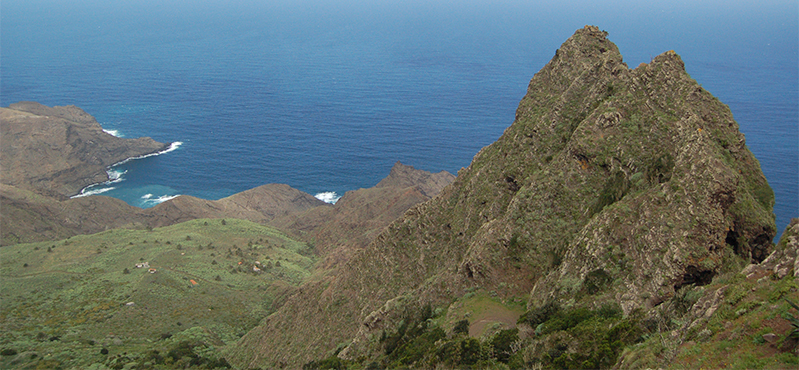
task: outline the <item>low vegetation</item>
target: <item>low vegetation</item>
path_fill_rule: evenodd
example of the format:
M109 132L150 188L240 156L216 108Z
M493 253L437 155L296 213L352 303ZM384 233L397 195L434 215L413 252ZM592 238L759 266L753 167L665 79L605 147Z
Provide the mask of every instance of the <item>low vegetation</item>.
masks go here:
M282 299L308 276L315 260L307 245L289 238L277 230L246 221L229 219L225 220L196 220L168 227L149 230L113 230L89 236L78 236L55 242L14 245L0 248L0 349L4 350L0 363L2 368L87 368L94 364L99 367L120 368L180 367L219 368L229 367L220 349L238 339L278 306Z

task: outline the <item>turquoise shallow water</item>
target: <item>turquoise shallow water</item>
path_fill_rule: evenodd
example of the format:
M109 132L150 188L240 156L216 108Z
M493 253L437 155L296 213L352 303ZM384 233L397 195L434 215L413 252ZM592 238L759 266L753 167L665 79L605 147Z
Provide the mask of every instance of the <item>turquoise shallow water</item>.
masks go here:
M129 162L114 169L122 181L93 188L143 208L183 193L213 200L266 183L285 183L311 194L346 191L375 185L397 160L425 170L455 172L469 163L478 150L494 141L513 120L515 111L531 77L552 57L556 48L578 28L593 23L608 31L632 68L671 48L681 55L690 74L719 99L729 105L776 194L778 228L782 231L790 217L799 216L799 103L797 63L797 6L795 1L774 1L759 5L727 2L640 4L636 2L545 2L509 1L498 5L487 1L399 2L283 1L83 1L29 0L2 2L0 14L0 105L31 99L47 105L77 105L96 117L103 127L125 137L150 136L162 142L182 142L181 147L167 154Z

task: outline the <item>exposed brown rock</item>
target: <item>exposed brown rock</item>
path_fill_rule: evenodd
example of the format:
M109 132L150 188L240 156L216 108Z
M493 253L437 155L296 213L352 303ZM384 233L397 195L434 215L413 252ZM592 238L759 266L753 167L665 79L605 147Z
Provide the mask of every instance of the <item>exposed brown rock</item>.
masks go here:
M417 170L411 166L405 165L397 161L392 168L388 176L382 180L375 186L376 188L385 187L391 187L402 188L414 186L418 187L420 192L426 196L432 198L442 191L442 189L454 181L455 176L445 171L434 174L425 171Z
M129 158L165 150L169 144L158 143L149 138L127 139L118 138L104 132L93 117L75 106L49 107L33 102L22 102L0 109L0 167L2 174L2 183L32 190L45 194L63 197L75 195L84 187L109 180L106 171L108 167Z

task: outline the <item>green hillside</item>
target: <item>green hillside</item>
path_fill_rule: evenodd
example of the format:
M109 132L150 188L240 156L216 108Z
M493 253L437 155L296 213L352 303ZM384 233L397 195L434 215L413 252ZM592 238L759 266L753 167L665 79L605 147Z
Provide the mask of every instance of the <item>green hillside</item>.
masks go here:
M119 368L127 363L180 367L187 363L212 367L227 365L218 349L237 340L273 310L278 303L309 275L315 261L307 245L289 238L275 229L245 220L196 220L154 230L112 230L88 236L78 236L59 241L8 246L0 249L0 347L5 351L0 367L31 368L83 368L93 363Z

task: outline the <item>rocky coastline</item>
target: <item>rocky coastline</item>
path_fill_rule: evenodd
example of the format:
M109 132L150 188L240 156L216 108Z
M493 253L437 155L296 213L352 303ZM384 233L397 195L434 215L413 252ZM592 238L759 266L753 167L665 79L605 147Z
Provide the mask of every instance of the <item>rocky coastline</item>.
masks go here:
M89 186L111 180L107 172L109 168L132 158L140 158L169 150L173 143L160 143L148 137L133 139L118 138L104 131L96 119L78 107L72 106L49 107L33 102L20 102L0 109L0 148L2 183L34 191L38 193L63 199L76 195Z

